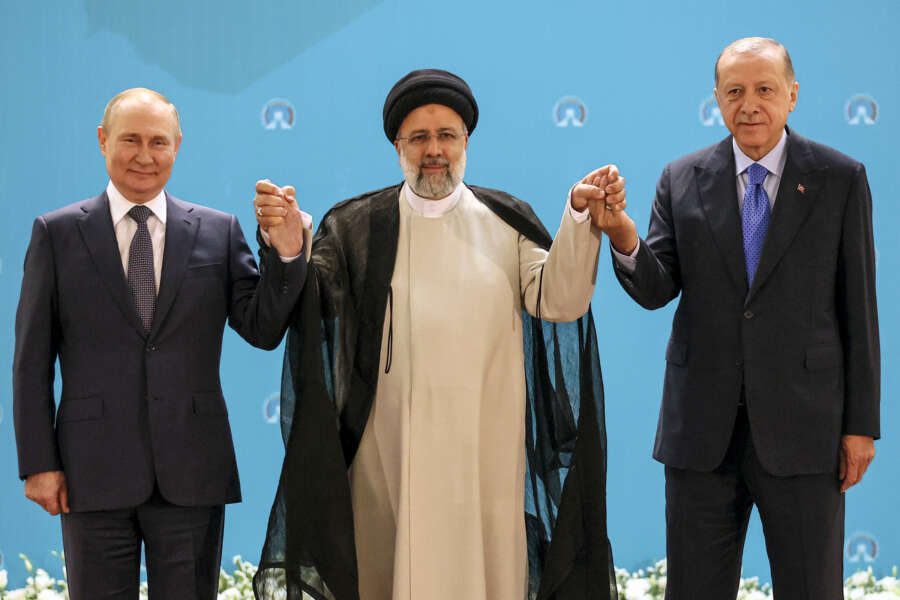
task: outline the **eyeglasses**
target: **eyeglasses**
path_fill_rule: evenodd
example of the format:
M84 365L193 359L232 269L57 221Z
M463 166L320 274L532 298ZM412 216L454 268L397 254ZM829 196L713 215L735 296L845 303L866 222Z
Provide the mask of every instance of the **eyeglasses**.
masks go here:
M456 143L465 137L465 133L447 129L443 129L434 134L427 132L417 132L407 137L397 137L396 140L401 141L405 141L412 146L420 148L426 146L432 139L436 139L439 145L444 146L450 146Z

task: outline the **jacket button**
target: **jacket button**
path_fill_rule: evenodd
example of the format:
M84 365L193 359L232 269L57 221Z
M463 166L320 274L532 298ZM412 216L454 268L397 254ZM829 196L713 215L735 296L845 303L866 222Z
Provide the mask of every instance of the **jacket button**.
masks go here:
M149 354L149 352L153 352L157 350L157 346L152 344L147 346L146 345L146 350Z
M754 317L754 313L752 311L748 310L743 313L744 318L748 320L753 318Z
M742 360L736 360L735 362L735 366L739 367L743 366L744 361Z

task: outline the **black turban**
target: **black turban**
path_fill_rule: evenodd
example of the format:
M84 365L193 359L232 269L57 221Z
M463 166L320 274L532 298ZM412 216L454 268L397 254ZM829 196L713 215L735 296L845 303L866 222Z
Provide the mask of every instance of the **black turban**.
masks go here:
M464 80L447 71L435 69L422 69L411 72L398 81L389 92L383 108L384 131L390 141L394 142L401 124L408 114L419 107L428 104L439 104L449 107L460 115L469 133L474 130L478 119L478 108L471 90Z

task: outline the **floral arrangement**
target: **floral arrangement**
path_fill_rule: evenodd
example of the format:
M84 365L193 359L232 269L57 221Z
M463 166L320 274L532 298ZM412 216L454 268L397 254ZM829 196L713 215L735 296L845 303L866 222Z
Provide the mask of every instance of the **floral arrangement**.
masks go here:
M43 569L35 568L26 556L20 555L28 574L25 588L7 590L8 579L6 570L0 569L0 600L68 600L66 580L53 578ZM650 567L631 573L623 569L616 569L616 577L619 593L619 600L663 600L667 577L666 564L664 560ZM897 567L893 567L891 576L876 579L871 568L856 572L845 581L844 590L845 600L900 600L900 581L897 577ZM228 574L224 569L220 571L218 600L254 600L252 580L257 568L237 555L233 560L234 570ZM760 584L758 578L741 579L736 600L773 600L771 585ZM140 587L140 600L147 600L147 585L144 581ZM61 560L62 556L54 552Z
M662 560L650 567L631 573L623 569L616 569L616 576L619 600L663 600L666 586L667 576L666 560ZM844 600L900 600L900 581L897 577L897 566L892 568L892 575L876 580L871 567L864 571L858 571L845 580L844 587ZM768 584L760 584L757 576L745 579L741 579L736 600L773 600L772 587Z

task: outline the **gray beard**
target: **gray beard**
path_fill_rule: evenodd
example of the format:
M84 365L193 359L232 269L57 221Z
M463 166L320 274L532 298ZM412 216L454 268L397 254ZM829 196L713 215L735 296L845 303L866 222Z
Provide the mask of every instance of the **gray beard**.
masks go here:
M405 154L401 152L400 161L406 182L417 195L429 199L438 200L449 196L463 180L466 164L466 156L464 152L457 164L452 164L445 160L431 162L440 162L445 165L449 165L449 170L445 173L430 175L425 174L420 165L413 165L406 158Z

